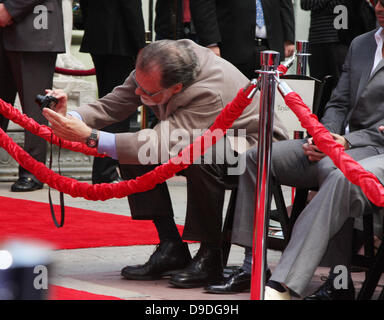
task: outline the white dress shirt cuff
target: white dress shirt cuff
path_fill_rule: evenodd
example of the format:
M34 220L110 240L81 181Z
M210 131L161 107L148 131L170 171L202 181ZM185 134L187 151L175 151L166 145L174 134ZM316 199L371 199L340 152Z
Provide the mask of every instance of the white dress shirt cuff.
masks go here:
M99 131L99 136L98 147L97 149L98 153L105 154L112 158L116 160L118 159L117 155L116 146L115 134L103 131ZM81 120L83 120L81 116L78 112L74 111L70 111L72 112L68 112L68 114Z

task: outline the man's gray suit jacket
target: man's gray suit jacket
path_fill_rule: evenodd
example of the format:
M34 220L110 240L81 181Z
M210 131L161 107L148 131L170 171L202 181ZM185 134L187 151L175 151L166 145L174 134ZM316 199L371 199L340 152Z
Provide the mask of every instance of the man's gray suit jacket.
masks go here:
M384 140L382 135L377 129L380 124L384 124L384 92L383 88L384 80L384 63L383 59L376 67L375 70L371 73L373 66L377 46L374 35L377 30L375 30L358 37L353 41L350 48L343 67L344 71L340 77L339 82L333 93L331 98L325 108L325 113L321 121L326 126L328 130L334 133L343 134L353 148L371 145L375 147L384 148ZM344 132L348 124L349 132Z

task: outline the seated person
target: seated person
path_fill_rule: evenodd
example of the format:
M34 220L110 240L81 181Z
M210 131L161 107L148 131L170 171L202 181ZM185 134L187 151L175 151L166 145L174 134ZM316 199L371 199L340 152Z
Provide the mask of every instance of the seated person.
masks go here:
M91 104L80 107L72 116L66 114L66 95L59 91L46 91L60 100L55 110L44 109L43 113L51 123L54 131L59 137L75 141L90 142L95 141L100 153L105 153L119 161L123 179L131 179L142 175L181 151L181 147L190 144L192 139L185 139L185 135L192 138L196 129L206 130L225 106L235 97L240 88L246 87L250 81L230 63L214 54L211 50L200 46L189 40L162 40L151 43L141 50L138 56L135 69L121 86L117 87L109 94ZM183 239L201 242L200 250L192 260L187 245L182 240L174 222L172 205L166 182L149 191L128 196L131 214L134 219L142 219L153 220L159 236L160 244L145 265L129 266L122 269L122 276L127 279L142 280L159 279L177 270L182 270L171 277L171 284L181 287L194 287L203 286L220 278L222 274L221 230L224 195L226 187L238 183L236 173L229 173L231 167L236 166L235 159L228 159L228 147L239 153L256 145L258 140L259 94L234 123L232 127L238 133L245 128L245 135L226 136L223 143L211 148L216 150L214 163L195 163L182 172L187 177L187 211ZM134 133L124 133L114 134L96 130L127 117L143 104L152 109L159 121L153 129L144 129ZM286 130L276 117L274 129L274 140L282 140L287 138ZM185 134L179 142L180 136L171 136L178 130L184 130Z
M348 218L362 215L373 206L358 187L350 183L327 156L318 149L311 138L302 140L290 140L273 143L272 153L271 172L277 183L302 188L319 188L318 192L301 214L295 224L290 241L281 258L279 263L266 287L265 298L290 298L290 290L299 295L303 294L326 250L330 240L342 227ZM384 138L378 128L383 123L384 105L384 65L383 54L384 0L377 2L375 9L380 28L357 37L352 43L347 56L339 82L328 103L321 121L333 135L334 139L344 147L347 153L367 169L377 175L379 179L383 179L383 168ZM256 175L256 148L246 153L246 171L239 179L238 196L236 204L232 242L246 248L246 255L242 272L235 274L223 283L219 283L207 288L208 292L228 292L240 281L247 279L249 288L252 252L254 205L254 195ZM345 252L352 252L352 243L344 240Z

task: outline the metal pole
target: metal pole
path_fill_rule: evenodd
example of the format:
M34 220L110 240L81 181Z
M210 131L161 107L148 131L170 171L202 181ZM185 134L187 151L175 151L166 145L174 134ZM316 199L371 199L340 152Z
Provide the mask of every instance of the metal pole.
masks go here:
M299 75L307 75L307 65L309 53L309 45L308 41L303 40L300 40L296 41L296 53L297 59L296 74Z
M146 42L147 44L153 42L153 0L149 0L148 5L148 29L145 33L146 38Z
M262 70L260 72L261 76L259 130L259 136L257 156L258 163L257 168L255 203L254 233L253 246L253 257L252 272L251 295L251 300L263 300L264 298L266 255L266 241L268 229L266 216L267 218L270 190L269 184L270 166L272 143L274 110L275 88L276 86L275 73L279 62L280 54L274 51L263 51L261 54L261 62Z

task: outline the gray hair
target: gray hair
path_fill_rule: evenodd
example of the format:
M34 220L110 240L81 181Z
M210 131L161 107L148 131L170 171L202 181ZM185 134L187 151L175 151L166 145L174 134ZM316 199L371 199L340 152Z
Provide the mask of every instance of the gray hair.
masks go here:
M189 86L196 78L200 72L200 68L197 57L195 53L186 42L182 41L168 40L160 40L152 43L143 48L139 53L137 58L136 67L146 73L156 68L160 69L162 76L161 84L163 88L168 88L178 83L182 83L184 88L185 87Z

